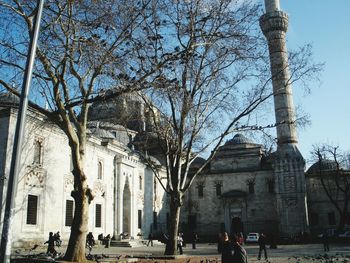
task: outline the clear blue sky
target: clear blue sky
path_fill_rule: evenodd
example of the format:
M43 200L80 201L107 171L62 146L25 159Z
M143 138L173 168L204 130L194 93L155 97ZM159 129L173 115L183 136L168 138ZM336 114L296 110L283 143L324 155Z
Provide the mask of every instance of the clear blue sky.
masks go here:
M310 115L311 125L302 130L298 130L299 138L299 148L307 161L311 158L310 153L313 144L327 143L340 146L341 149L350 151L350 86L349 82L350 72L350 0L280 0L281 9L289 15L289 27L287 35L288 40L287 44L288 48L295 48L310 42L313 46L314 60L325 63L325 67L321 77L321 85L311 85L312 90L310 95L305 95L301 90L294 90L294 103L302 107L304 111Z

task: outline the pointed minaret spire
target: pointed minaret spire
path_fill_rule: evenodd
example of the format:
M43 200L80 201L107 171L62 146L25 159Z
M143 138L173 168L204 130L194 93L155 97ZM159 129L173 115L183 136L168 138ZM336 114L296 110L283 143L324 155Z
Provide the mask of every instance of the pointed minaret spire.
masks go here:
M286 43L286 33L288 26L288 15L280 10L279 0L265 0L266 13L260 19L260 25L263 32L267 39L269 48L272 79L274 98L275 114L276 118L278 146L287 145L297 145L297 138L293 100L292 95L292 91L290 83L290 75L288 63L288 57Z

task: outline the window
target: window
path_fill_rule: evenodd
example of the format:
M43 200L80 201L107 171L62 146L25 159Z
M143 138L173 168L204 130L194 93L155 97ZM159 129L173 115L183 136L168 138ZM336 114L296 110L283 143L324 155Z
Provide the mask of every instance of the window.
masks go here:
M197 190L198 188L198 196L199 198L203 198L204 194L204 186L202 185L198 185Z
M319 222L318 214L313 212L311 213L310 214L310 223L312 226L316 226L320 223Z
M34 155L33 164L38 164L36 165L42 164L42 142L38 140L35 140L34 145Z
M153 214L153 229L156 230L157 228L157 223L158 225L157 220L158 222L157 218L158 218L157 212L154 211Z
M95 215L95 227L101 227L102 209L102 205L100 204L96 204Z
M335 214L334 212L330 212L329 214L328 212L328 221L329 225L336 225Z
M215 187L216 187L216 196L221 196L221 191L222 185L219 183L217 183Z
M139 190L142 190L143 188L143 180L141 174L139 177Z
M142 226L142 210L138 210L138 228L140 228L141 230Z
M274 188L275 184L273 180L270 180L267 182L268 186L268 192L270 193L274 193Z
M250 182L248 183L249 193L252 194L255 192L254 186L254 182Z
M73 211L74 203L72 200L66 200L66 207L65 222L65 226L72 226L73 215Z
M103 171L103 166L102 161L99 161L98 164L98 177L96 178L101 179L102 179Z
M27 213L27 218L26 223L32 225L36 225L37 223L37 216L38 200L38 196L32 195L28 195Z

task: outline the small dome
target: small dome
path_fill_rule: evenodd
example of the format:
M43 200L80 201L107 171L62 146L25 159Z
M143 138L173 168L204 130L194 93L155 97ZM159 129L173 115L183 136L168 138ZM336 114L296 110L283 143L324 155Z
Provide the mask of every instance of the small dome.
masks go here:
M201 157L196 157L191 164L191 168L198 168L202 166L206 161L207 160Z
M253 142L242 134L236 134L234 137L226 142L225 145L230 145L247 144L253 144Z
M89 130L91 133L92 134L100 138L105 139L115 139L115 136L110 132L106 130L98 128L90 128Z
M310 167L307 171L307 174L315 174L319 173L320 169L324 172L325 171L333 171L337 170L337 164L336 162L332 160L325 159L321 161L318 161L312 165Z

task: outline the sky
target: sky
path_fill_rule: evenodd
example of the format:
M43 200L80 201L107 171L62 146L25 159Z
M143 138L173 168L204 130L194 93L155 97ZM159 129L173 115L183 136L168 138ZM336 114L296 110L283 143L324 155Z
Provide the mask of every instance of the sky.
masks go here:
M324 70L320 75L321 83L311 83L311 94L307 94L301 89L293 89L294 97L294 104L301 107L305 113L309 114L311 122L309 126L298 130L299 140L299 148L307 162L307 166L311 165L311 158L310 151L312 151L314 145L325 143L340 147L343 151L350 151L350 86L349 82L350 72L350 0L280 0L281 10L285 12L289 15L289 26L287 34L287 45L288 49L294 49L307 43L311 43L313 47L314 61L325 63Z

